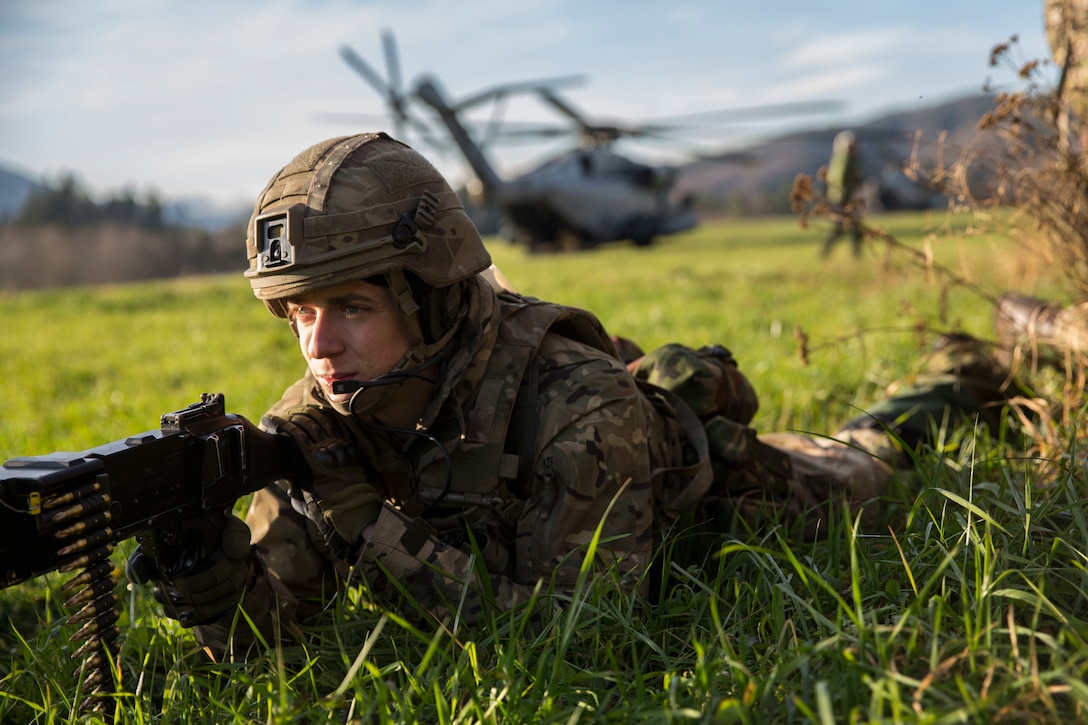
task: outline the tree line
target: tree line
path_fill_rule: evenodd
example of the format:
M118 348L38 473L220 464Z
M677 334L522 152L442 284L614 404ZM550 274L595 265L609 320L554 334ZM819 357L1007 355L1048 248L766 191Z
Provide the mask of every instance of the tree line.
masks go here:
M23 227L46 226L58 226L66 228L112 224L158 231L164 227L162 202L155 191L139 192L129 188L110 193L100 202L94 201L74 173L65 173L54 182L45 182L33 191L14 220L16 224Z
M236 272L245 268L244 225L215 232L166 221L162 200L154 191L140 192L129 189L108 193L95 200L74 174L65 174L33 191L18 214L0 227L0 291L7 291L168 278L185 275Z

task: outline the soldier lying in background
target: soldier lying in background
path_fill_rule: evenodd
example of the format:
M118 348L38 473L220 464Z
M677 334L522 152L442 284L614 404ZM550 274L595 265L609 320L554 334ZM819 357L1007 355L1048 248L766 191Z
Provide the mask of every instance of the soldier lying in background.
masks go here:
M1006 293L1000 298L995 318L1001 353L1007 358L1006 364L1027 358L1062 358L1069 356L1083 364L1088 354L1088 303L1066 306L1015 293Z
M496 283L483 242L449 185L421 155L382 133L324 141L302 152L275 175L257 201L247 240L250 280L256 296L297 336L307 372L266 415L263 425L296 441L313 476L281 481L256 493L245 522L231 519L230 541L252 538L254 545L211 557L196 575L167 579L134 553L136 578L155 580L157 601L214 653L227 651L238 605L270 642L287 622L304 620L349 583L365 583L365 593L381 606L439 621L454 613L468 624L489 607L512 608L540 590L572 591L588 558L595 572L609 571L627 589L648 593L654 556L668 537L695 530L714 536L776 524L809 538L827 531L829 517L844 503L857 512L881 498L906 446L921 445L939 426L980 419L996 427L1003 404L1020 392L976 340L944 339L926 374L828 439L787 433L758 435L749 426L758 406L756 395L728 349L669 345L647 353L609 336L591 313L518 295ZM243 649L253 638L244 623L232 634Z

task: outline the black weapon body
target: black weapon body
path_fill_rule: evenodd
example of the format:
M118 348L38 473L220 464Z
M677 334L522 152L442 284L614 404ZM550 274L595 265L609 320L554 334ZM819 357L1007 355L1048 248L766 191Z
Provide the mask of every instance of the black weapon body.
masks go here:
M101 709L110 707L102 696L114 691L109 660L116 655L117 598L113 591L118 575L110 558L115 543L135 537L166 579L173 578L216 553L224 523L237 499L295 473L302 460L290 437L265 433L241 416L226 414L223 394L203 394L200 402L162 416L159 428L76 453L62 452L10 459L0 468L0 589L46 573L83 571L64 586L74 592L66 606L79 609L68 621L84 625L72 641L87 641L72 657L86 660L85 707Z

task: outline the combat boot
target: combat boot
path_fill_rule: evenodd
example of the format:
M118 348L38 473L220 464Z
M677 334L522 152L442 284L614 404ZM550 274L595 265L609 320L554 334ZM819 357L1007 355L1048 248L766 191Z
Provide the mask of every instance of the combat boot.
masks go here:
M1002 361L1011 366L1014 357L1022 358L1025 353L1030 354L1032 361L1053 360L1060 354L1070 352L1080 355L1088 354L1088 307L1081 305L1068 307L1015 293L1005 293L999 300L995 313L995 326L1001 353L1006 359Z
M1047 345L1054 337L1054 321L1057 314L1061 309L1059 305L1025 295L1010 292L1002 295L995 309L995 328L1001 354L1010 358L1006 362L1010 363L1013 352L1026 346Z
M1001 430L1004 409L1011 399L1030 395L997 357L989 344L963 333L952 333L939 336L921 370L888 387L888 397L872 406L863 414L847 422L839 432L868 428L890 429L908 448L916 449L923 443L932 442L933 433L943 425L952 428L967 422L982 424L995 436Z

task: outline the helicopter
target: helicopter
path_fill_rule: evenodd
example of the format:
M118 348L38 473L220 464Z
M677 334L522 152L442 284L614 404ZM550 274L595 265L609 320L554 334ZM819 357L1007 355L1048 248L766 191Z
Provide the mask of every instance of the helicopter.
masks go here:
M621 138L666 138L669 131L683 127L681 120L709 120L714 113L691 114L698 119L676 117L665 122L630 125L594 122L559 95L558 88L582 81L580 76L503 84L453 102L433 75L422 75L407 94L403 89L395 40L390 30L381 31L387 76L383 77L348 45L340 46L341 58L384 98L398 139L408 131L419 135L425 142L443 151L451 140L475 176L467 185L472 205L496 210L504 222L499 233L512 243L523 245L531 252L587 250L604 243L627 240L640 247L650 246L656 238L692 229L699 223L690 194L677 198L675 191L679 170L674 165L645 163L618 153L613 146ZM523 174L504 179L486 156L481 138L543 138L576 134L578 144ZM464 114L472 107L528 92L574 124L562 126L518 126L492 119L482 133ZM748 110L752 113L823 111L829 104L810 103ZM433 116L429 124L413 113L413 104L423 104ZM449 141L442 142L436 129L443 129Z

